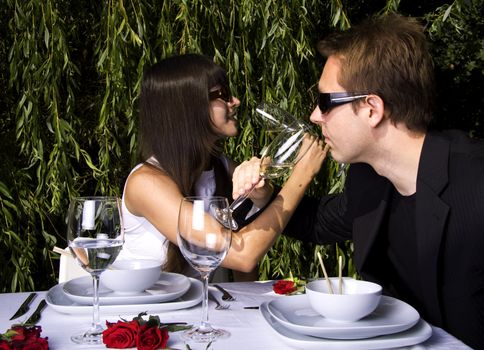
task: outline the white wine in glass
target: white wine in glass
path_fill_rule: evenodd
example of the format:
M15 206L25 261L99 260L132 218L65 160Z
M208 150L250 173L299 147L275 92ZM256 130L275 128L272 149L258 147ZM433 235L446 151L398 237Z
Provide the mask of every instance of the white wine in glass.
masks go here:
M71 336L72 341L79 344L102 344L102 333L104 329L100 324L99 315L99 275L113 263L121 250L124 242L124 233L120 200L116 197L74 197L70 203L67 219L67 237L68 245L72 254L81 267L91 274L93 281L93 312L91 328L82 334Z
M210 196L208 197L186 197L181 200L177 229L177 237L178 245L183 256L192 267L200 273L203 283L202 316L200 325L183 333L181 338L198 342L210 342L220 338L227 337L231 334L225 330L213 328L208 321L208 282L210 273L218 267L224 259L230 246L232 232L229 224L231 217L228 207L228 201L225 197ZM225 218L214 218L217 212L225 212ZM227 220L221 223L220 220Z
M312 131L306 127L304 123L294 121L291 125L286 125L278 131L277 136L266 146L261 150L261 165L259 174L261 178L268 179L280 178L290 173L295 164L300 160L311 146L312 142L304 142L305 138L308 138ZM231 204L229 209L233 211L247 198L255 187L255 185L251 190L244 195L239 197ZM234 230L238 227L232 227Z

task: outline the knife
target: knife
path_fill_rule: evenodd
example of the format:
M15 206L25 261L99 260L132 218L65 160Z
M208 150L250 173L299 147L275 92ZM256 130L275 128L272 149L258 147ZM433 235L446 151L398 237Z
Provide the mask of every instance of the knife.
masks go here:
M41 317L41 313L46 306L47 304L45 300L46 299L42 299L36 309L25 323L28 324L35 324L39 321Z
M30 293L29 295L12 317L9 319L11 320L15 319L27 313L30 308L29 306L32 301L36 296L38 294L34 293Z

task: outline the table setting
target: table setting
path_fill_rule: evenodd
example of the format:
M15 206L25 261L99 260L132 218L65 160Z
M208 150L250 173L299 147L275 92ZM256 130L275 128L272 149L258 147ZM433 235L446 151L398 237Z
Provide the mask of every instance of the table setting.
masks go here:
M119 198L113 197L79 197L72 200L68 213L68 235L69 253L59 249L63 254L70 254L89 275L80 276L62 282L45 291L0 294L0 349L92 349L115 348L152 349L291 349L387 349L391 348L420 349L469 349L463 343L444 331L427 323L413 307L402 301L382 294L382 288L378 284L341 276L341 259L338 277L328 277L321 256L318 257L325 277L305 282L296 278L272 281L209 283L209 276L222 262L230 246L232 221L228 201L222 197L187 197L182 200L178 221L177 237L181 253L192 267L200 273L200 279L162 271L160 262L149 260L115 260L124 242ZM29 347L33 343L38 347Z
M290 310L296 305L308 306L308 302L303 300L306 295L277 295L273 289L274 280L273 281L241 282L219 283L235 300L222 300L222 293L211 284L208 291L221 303L229 305L226 309L217 310L214 302L209 301L210 321L215 327L222 327L230 332L230 336L211 343L209 349L301 349L322 348L347 349L350 342L364 350L371 339L343 340L313 337L291 331L276 320L268 310L268 305L279 307L283 305ZM48 304L43 311L37 324L42 327L42 336L48 338L50 349L106 349L105 344L91 345L81 345L73 343L70 339L71 333L84 330L91 320L90 314L92 305L71 305L70 307L82 308L84 312L60 312ZM201 310L201 283L199 281L198 302L193 306L157 311L160 306L171 302L152 304L100 305L101 322L116 322L122 318L128 320L145 311L150 315L158 315L161 321L167 323L184 322L195 326L199 321ZM9 320L23 302L30 293L8 293L0 294L0 333L4 332L14 324L26 322L42 299L49 300L47 295L60 286L56 285L48 291L36 292L37 296L30 305L30 310L16 319ZM440 328L429 325L432 332L427 340L403 348L417 350L424 349L470 349L461 342ZM187 342L180 337L180 332L170 332L167 347L171 349L186 349L186 343L193 349L206 349L208 343ZM388 339L391 335L374 337L380 342L385 342L388 347L402 348L402 345L394 344L396 340ZM404 334L405 338L413 336Z

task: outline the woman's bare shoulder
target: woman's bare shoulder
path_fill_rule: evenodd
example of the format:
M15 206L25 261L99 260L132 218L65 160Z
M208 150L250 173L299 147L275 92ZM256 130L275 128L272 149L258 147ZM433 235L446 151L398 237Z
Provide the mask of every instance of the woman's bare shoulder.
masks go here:
M160 170L148 165L143 165L129 176L126 184L124 196L127 207L132 213L137 215L142 214L149 207L156 203L163 206L161 202L170 201L170 197L176 202L181 194L176 184L167 174Z

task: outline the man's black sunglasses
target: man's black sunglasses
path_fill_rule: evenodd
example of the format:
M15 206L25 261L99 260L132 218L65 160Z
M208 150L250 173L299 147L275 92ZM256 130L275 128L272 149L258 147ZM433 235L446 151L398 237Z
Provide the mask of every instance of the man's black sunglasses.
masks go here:
M318 106L322 113L326 114L332 109L337 106L345 104L368 96L368 94L361 93L345 92L339 92L335 93L319 93Z
M209 93L209 97L210 101L212 101L220 98L221 99L227 103L231 102L232 100L232 96L228 87L225 86L213 91L210 91Z

